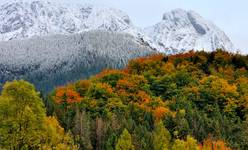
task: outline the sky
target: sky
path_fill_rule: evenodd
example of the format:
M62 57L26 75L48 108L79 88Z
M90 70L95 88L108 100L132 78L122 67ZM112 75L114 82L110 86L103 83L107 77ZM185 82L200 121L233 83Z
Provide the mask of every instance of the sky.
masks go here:
M146 27L151 26L155 24L162 20L162 16L164 13L177 8L180 8L188 10L192 10L198 13L206 19L211 21L226 33L234 44L235 48L240 50L243 52L248 53L248 0L48 0L50 1L59 2L63 2L76 4L93 3L93 4L109 6L114 7L120 9L129 15L134 25L141 27ZM6 0L0 0L0 2L6 2ZM25 0L30 1L32 0Z

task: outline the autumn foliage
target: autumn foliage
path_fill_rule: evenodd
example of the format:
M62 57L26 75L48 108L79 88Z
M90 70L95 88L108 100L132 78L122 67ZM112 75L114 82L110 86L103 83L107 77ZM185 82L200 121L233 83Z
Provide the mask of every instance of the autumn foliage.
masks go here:
M56 89L55 97L55 101L57 104L66 103L71 104L80 102L81 100L80 94L73 90L73 89L65 87L60 87Z
M156 118L156 119L160 120L161 119L168 113L171 111L167 108L163 107L158 107L154 110L154 114Z
M231 148L227 147L225 142L221 140L214 141L210 139L205 139L207 140L204 140L203 144L200 144L199 146L199 150L231 150Z
M81 80L63 87L58 87L51 95L51 100L55 103L54 108L56 115L67 131L74 131L74 138L83 148L87 144L89 149L107 149L105 150L126 147L124 138L128 140L128 147L142 150L163 149L182 150L186 149L191 150L217 150L246 149L248 146L248 117L248 57L219 50L209 53L202 51L196 52L192 51L185 53L168 56L160 54L134 59L129 62L126 68L119 70L109 69L105 70L88 80ZM64 112L62 105L74 106ZM91 137L79 137L76 135L88 135ZM80 121L84 120L85 124ZM84 118L80 118L83 114Z

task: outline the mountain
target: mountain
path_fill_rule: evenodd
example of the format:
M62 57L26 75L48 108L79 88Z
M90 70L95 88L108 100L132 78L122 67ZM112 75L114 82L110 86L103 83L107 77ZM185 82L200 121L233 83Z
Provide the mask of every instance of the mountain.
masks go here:
M114 32L124 32L132 35L145 43L152 48L168 54L182 52L182 51L194 49L199 50L199 49L214 50L217 48L221 48L229 50L233 50L233 46L229 38L225 34L225 33L209 22L205 20L199 15L191 11L187 11L178 9L164 14L163 20L159 23L151 27L144 29L139 28L134 25L128 15L120 10L114 8L92 5L70 6L62 4L58 4L47 1L32 1L27 2L18 0L19 1L5 3L4 5L0 6L0 41L5 41L17 39L29 38L35 36L43 36L57 34L70 34L93 30L102 30Z
M172 11L165 13L161 22L158 23L151 27L146 28L145 31L154 41L155 43L159 45L161 49L165 51L168 50L201 50L203 49L209 51L215 50L218 48L231 51L235 49L230 39L226 36L227 35L211 22L206 20L198 14L192 11L187 11L180 9L176 9Z
M46 1L35 1L31 2L19 1L7 3L0 7L0 20L1 18L0 27L0 40L5 41L14 39L27 38L34 36L38 36L56 34L68 34L82 32L82 31L100 29L111 31L121 31L126 30L132 27L132 23L128 16L119 10L111 8L106 7L94 6L90 5L78 6L69 6L58 4L53 3Z
M56 86L65 84L68 82L84 78L97 73L106 68L122 68L127 64L128 60L133 58L150 55L156 52L135 37L129 34L103 31L93 31L93 30L78 34L64 35L57 35L40 37L36 37L24 40L13 40L0 42L0 84L10 80L19 79L25 79L35 84L38 89L44 92L50 91L52 89Z

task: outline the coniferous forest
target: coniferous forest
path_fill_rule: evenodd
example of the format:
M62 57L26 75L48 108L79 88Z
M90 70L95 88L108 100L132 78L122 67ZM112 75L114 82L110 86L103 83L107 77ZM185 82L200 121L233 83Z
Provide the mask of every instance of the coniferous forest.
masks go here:
M0 149L23 150L31 149L54 150L151 150L242 150L248 149L248 56L226 52L221 50L217 50L213 52L191 51L186 53L171 55L158 54L140 58L132 59L124 69L119 70L107 69L94 76L58 87L48 94L44 95L40 94L31 83L21 80L6 82L2 89L0 97Z

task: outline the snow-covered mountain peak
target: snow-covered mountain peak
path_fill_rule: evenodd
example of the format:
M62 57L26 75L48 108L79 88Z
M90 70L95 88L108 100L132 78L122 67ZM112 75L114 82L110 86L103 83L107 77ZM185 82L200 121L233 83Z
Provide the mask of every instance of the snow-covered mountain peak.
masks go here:
M165 23L165 24L169 22L171 23L171 26L179 28L184 28L193 26L193 28L197 33L202 35L206 34L207 30L208 32L209 30L208 24L212 24L210 22L206 20L197 13L193 11L192 10L188 11L181 9L176 9L169 12L168 12L163 15L163 20L161 21Z
M210 51L220 48L231 51L235 49L230 39L226 36L224 32L219 29L219 28L209 21L206 20L194 11L188 11L181 9L176 9L171 11L164 14L162 21L151 27L145 29L146 33L163 49L192 50L192 49L197 50L202 50L202 49Z
M172 12L167 12L163 14L163 20L174 19L172 18L180 19L185 18L187 14L187 11L186 11L182 9L178 8L171 11Z
M14 39L27 38L34 36L34 35L39 36L53 34L63 34L76 33L89 30L102 29L110 31L122 31L127 29L131 27L132 23L128 15L117 9L100 6L87 5L75 6L72 5L70 6L54 3L47 1L16 1L14 2L9 2L1 6L0 7L0 20L1 18L0 27L0 40L3 41Z
M233 46L229 38L225 35L226 34L209 21L207 21L198 14L192 11L188 11L181 9L176 9L164 14L162 21L151 27L143 30L135 26L127 14L117 9L104 6L99 6L87 4L83 5L76 5L50 2L49 0L45 1L15 0L14 1L8 2L0 6L0 41L6 41L14 39L18 39L29 38L35 36L43 36L57 34L70 34L93 30L102 30L114 32L124 32L132 35L137 38L137 41L141 40L145 44L156 50L167 53L174 53L193 49L197 50L201 49L210 50L214 50L217 48L222 48L228 50L233 50Z

